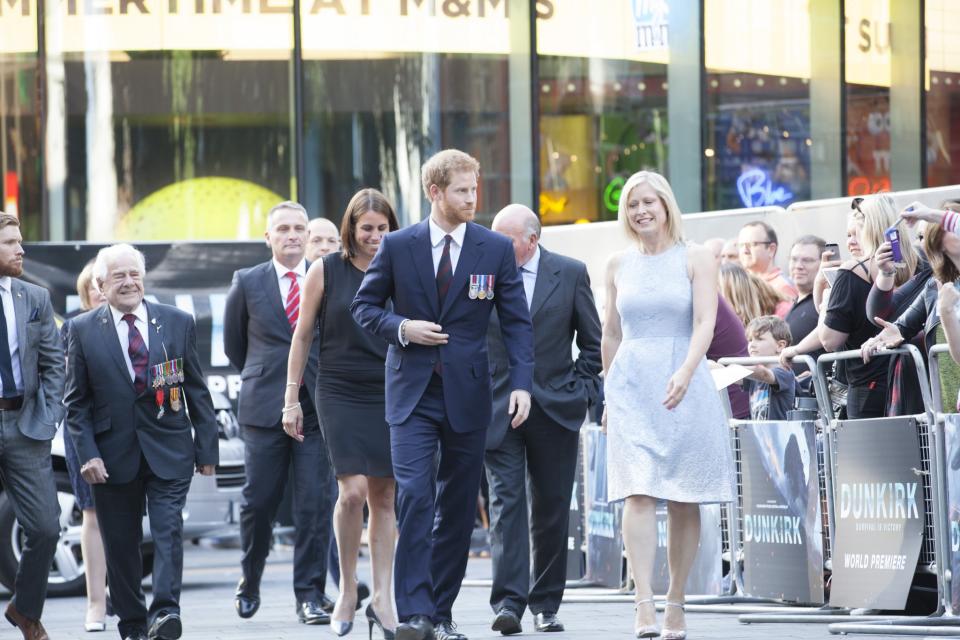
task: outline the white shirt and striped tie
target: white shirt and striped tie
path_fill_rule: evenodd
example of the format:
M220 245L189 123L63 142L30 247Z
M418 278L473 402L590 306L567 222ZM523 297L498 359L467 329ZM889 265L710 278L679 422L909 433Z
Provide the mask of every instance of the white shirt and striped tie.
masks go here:
M277 275L281 298L284 304L286 314L292 332L294 330L299 317L300 291L306 270L306 263L303 259L295 268L289 269L278 262L274 258L273 263Z

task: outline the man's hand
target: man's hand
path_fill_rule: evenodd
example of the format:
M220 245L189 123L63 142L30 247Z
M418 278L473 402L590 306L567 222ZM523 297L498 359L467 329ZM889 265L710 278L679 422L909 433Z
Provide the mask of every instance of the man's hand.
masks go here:
M508 414L514 416L511 422L511 427L515 429L519 427L528 417L531 405L531 397L529 392L517 389L512 391L509 399Z
M215 469L215 465L209 464L197 464L196 467L197 473L204 476L210 476L214 475Z
M81 475L88 484L100 484L105 483L109 475L106 470L102 458L97 457L91 459L81 467Z
M404 326L404 337L408 342L427 346L434 346L447 344L449 335L442 332L442 327L435 323L427 321L417 320L408 320Z

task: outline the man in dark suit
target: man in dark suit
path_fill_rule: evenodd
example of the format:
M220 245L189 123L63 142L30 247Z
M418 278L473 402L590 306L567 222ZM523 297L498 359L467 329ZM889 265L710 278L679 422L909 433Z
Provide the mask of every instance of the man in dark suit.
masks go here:
M0 211L0 384L0 477L24 534L23 551L14 582L14 595L4 612L7 620L19 628L26 640L48 640L40 620L46 594L49 571L59 538L59 506L50 455L51 442L63 413L62 402L64 384L63 357L48 291L16 279L23 273L23 252L18 218Z
M556 616L565 587L568 519L578 451L579 430L586 417L589 404L597 399L601 367L601 328L585 264L548 251L539 245L541 226L535 213L523 205L509 205L495 216L492 229L511 238L533 323L535 363L530 417L519 427L511 428L507 409L509 386L507 371L508 356L496 317L490 318L489 345L493 377L493 418L487 433L485 464L490 492L490 517L493 582L490 601L496 616L491 627L505 635L521 632L520 618L529 604L537 631L564 631L564 627ZM530 572L530 547L522 542L531 538L534 571ZM571 354L574 339L579 351L576 361ZM528 526L528 485L530 522Z
M179 602L183 564L182 513L194 471L212 476L218 461L218 431L212 402L205 383L197 350L195 322L191 316L175 307L143 301L144 256L130 245L120 244L101 249L94 265L95 278L108 303L72 319L68 338L67 422L78 453L83 478L92 485L106 557L111 596L121 636L133 640L176 640L182 633ZM152 602L148 611L142 587L142 514L145 501L154 547Z
M323 607L330 533L331 506L328 456L312 399L317 377L317 350L311 350L303 381L286 381L286 368L293 330L299 317L300 291L309 264L305 260L308 218L304 207L294 202L282 202L269 211L265 239L272 252L272 260L236 272L224 306L224 350L232 365L242 373L238 415L245 444L246 483L243 489L244 503L241 510L242 577L236 591L235 608L242 619L252 617L260 606L260 582L272 540L274 522L292 467L295 535L293 582L298 620L305 624L328 624L330 619ZM282 428L284 385L299 385L299 397L304 416L304 437L302 443L286 435Z
M422 183L431 208L429 220L385 236L351 307L359 324L390 342L386 362L386 419L390 426L393 467L398 487L399 535L395 566L395 588L398 617L397 640L462 640L450 613L465 573L482 469L483 448L491 410L491 393L486 334L490 313L496 306L510 357L510 394L508 411L519 426L528 414L533 365L532 328L509 240L471 222L475 214L479 163L464 152L445 149L428 160L422 168ZM433 464L439 446L439 467Z

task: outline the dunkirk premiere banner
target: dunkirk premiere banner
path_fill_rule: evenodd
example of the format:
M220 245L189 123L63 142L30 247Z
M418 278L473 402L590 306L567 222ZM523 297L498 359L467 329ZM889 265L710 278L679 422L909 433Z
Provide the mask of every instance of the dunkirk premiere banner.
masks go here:
M193 315L196 319L199 354L209 387L226 395L235 406L240 386L240 375L229 363L223 351L223 315L225 299L235 270L264 262L270 258L270 251L264 242L239 242L137 243L135 247L144 253L146 260L145 290L147 299L175 306ZM25 243L24 280L47 288L50 292L55 312L63 318L77 314L80 306L76 288L77 277L87 262L93 259L103 244L74 243Z
M910 417L841 421L837 426L834 487L836 549L833 554L833 572L830 605L855 608L900 610L904 608L917 564L923 539L924 523L924 491L916 420Z
M599 426L589 425L581 429L581 439L585 468L585 492L584 509L586 516L586 532L587 552L585 580L598 585L613 588L620 588L622 584L623 559L621 525L622 502L608 503L607 498L606 451L606 435L602 433Z
M685 586L686 593L690 595L720 595L722 588L722 551L721 504L708 504L700 506L701 526L699 549ZM654 594L663 595L667 593L669 586L669 574L667 558L667 544L669 528L666 501L659 501L656 510L657 546L651 584Z
M952 576L950 597L952 605L952 612L954 616L960 615L960 414L946 414L944 418L946 461L946 475L948 516L950 539L950 557L948 561Z
M824 601L823 576L823 543L817 458L816 430L813 422L779 422L742 423L738 426L742 475L742 521L741 530L744 565L743 576L745 595L821 605Z

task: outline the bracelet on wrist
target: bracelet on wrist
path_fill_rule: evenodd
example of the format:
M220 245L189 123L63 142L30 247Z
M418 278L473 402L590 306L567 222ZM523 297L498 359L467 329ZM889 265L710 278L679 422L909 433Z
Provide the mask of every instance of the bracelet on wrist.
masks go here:
M884 276L890 277L894 277L896 275L896 271L895 269L893 270L886 271L884 270L880 270L880 273Z
M301 404L298 402L283 407L282 412L285 413L301 407Z
M287 382L286 385L287 387L292 386L297 387L301 386L299 382Z

